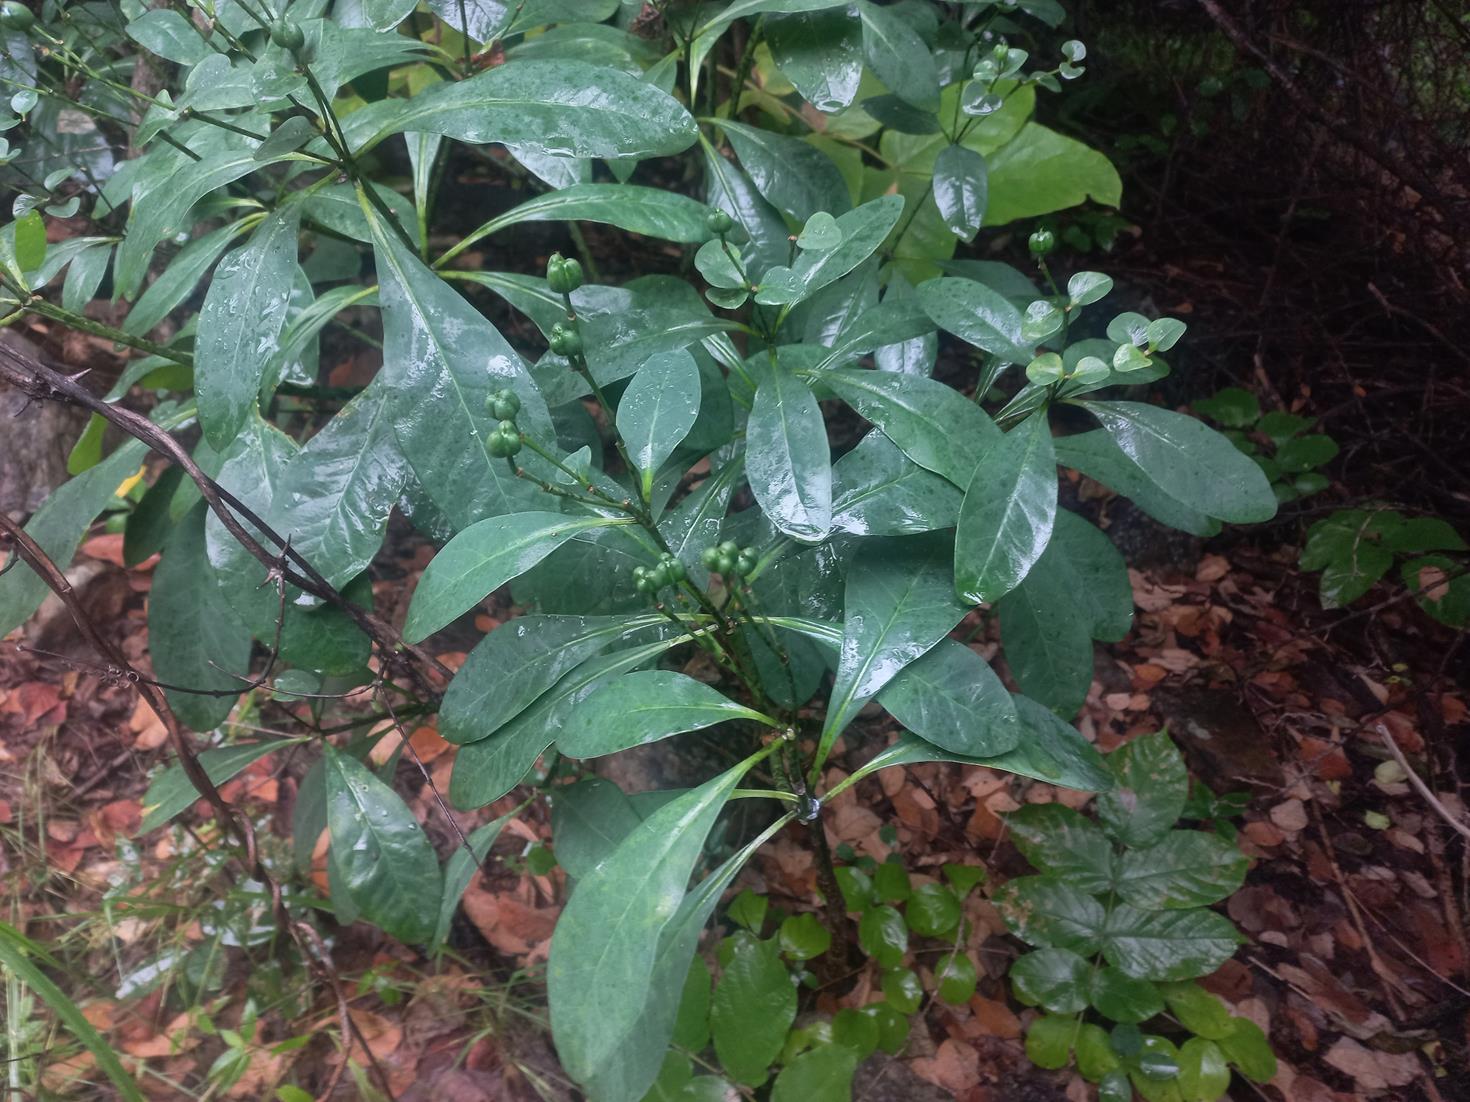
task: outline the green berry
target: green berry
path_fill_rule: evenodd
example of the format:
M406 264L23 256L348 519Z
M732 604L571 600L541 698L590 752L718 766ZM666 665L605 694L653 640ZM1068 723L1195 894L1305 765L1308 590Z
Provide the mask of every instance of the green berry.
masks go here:
M721 557L721 552L718 547L712 546L705 549L701 554L701 563L708 570L713 571L717 571L719 562Z
M635 580L635 587L639 593L651 596L657 592L657 586L651 578L646 575Z
M670 561L662 562L661 566L670 583L676 585L687 578L687 571L683 563L674 557Z
M747 548L740 551L735 562L735 572L742 577L748 576L754 571L758 563L758 558L752 549Z
M734 573L737 561L737 555L729 554L721 550L718 556L715 571L717 573L728 576Z
M513 441L497 431L491 433L487 440L487 449L490 455L495 458L508 458L513 455L512 444L516 445L518 451L519 439Z
M726 555L732 560L739 554L740 548L738 544L732 540L727 540L719 543L718 548L722 555Z
M707 217L707 227L712 234L722 236L730 232L733 227L733 220L727 212L717 209L711 211Z
M547 278L551 291L560 294L569 294L582 286L584 281L582 267L577 260L563 257L560 253L554 253L547 263Z
M270 34L274 44L283 49L293 52L299 51L305 45L305 38L304 33L300 26L295 23L284 20L279 20L272 26Z
M1056 245L1056 239L1054 233L1047 229L1039 229L1031 234L1028 240L1028 249L1035 258L1043 258L1052 252Z
M501 390L492 394L487 400L487 409L493 417L503 422L513 422L521 407L521 401L515 393L507 390Z
M580 355L583 349L583 344L579 333L574 329L558 323L553 327L549 337L550 350L557 355L568 358Z

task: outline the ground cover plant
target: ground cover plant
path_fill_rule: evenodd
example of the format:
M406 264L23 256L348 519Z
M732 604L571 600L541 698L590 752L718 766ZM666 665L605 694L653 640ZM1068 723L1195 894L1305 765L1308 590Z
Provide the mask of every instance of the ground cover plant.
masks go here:
M854 933L822 827L829 802L877 771L938 760L983 765L1085 792L1116 792L1115 772L1071 724L1093 679L1093 642L1124 636L1134 610L1125 563L1101 529L1059 502L1059 466L1106 484L1159 522L1198 535L1272 518L1278 499L1259 463L1198 420L1134 397L1165 374L1183 322L1108 309L1105 273L1053 276L1054 236L1023 221L1088 201L1116 204L1119 179L1102 155L1034 120L1036 101L1083 74L1086 47L1051 33L1063 14L1053 3L891 4L761 0L716 4L301 4L279 11L241 0L206 8L84 5L33 12L11 0L4 10L9 121L4 170L17 195L0 243L0 305L136 351L105 397L5 345L3 378L39 401L67 401L92 411L62 485L22 530L4 520L17 557L0 580L0 633L67 588L62 571L89 526L127 484L123 554L134 563L162 551L150 604L151 677L106 648L99 660L149 698L182 759L150 788L144 831L163 825L204 794L255 880L272 887L272 923L313 960L317 907L343 925L362 918L407 943L437 948L506 817L459 836L443 858L390 782L400 753L417 754L401 721L430 714L457 751L444 798L459 809L483 809L517 790L552 807L557 860L575 882L545 968L551 1026L562 1068L595 1099L642 1099L665 1071L702 930L752 852L791 826L816 850L823 929L842 958ZM1086 935L1125 984L1182 980L1223 962L1237 943L1227 920L1201 910L1189 922L1122 905ZM217 789L257 760L289 752L309 760L293 812L297 865L329 835L327 899L307 901ZM844 1097L851 1066L893 1023L870 1016L761 1051L719 1055L732 1080L792 1097ZM687 789L630 793L585 779L591 761L700 731L724 759ZM670 244L661 266L604 283L616 261L568 230L565 251L522 264L496 237L543 222L591 223ZM396 511L438 547L397 625L375 611L369 571ZM316 729L195 748L187 733L220 729L245 691L315 709ZM485 160L527 184L521 199L469 224L437 219L456 166ZM494 626L452 672L426 646L506 585L524 614ZM789 985L792 950L753 919L728 948L725 974ZM879 891L854 931L860 948L882 962L902 928L942 937L956 925L895 910ZM381 350L381 371L347 394L320 379L320 347L328 334ZM951 257L989 225L1026 237L1029 263ZM1015 692L954 632L995 618ZM707 844L728 806L751 803L746 832L718 853ZM894 744L866 738L858 714L875 702L907 732ZM366 696L375 712L324 738L321 711ZM525 318L532 340L514 346L487 315L508 308ZM825 786L837 741L863 750L860 768ZM33 943L6 948L40 995ZM738 1005L738 985L720 980L709 1021L717 1052L722 989ZM51 241L47 222L81 217L88 231ZM941 333L966 350L937 378ZM952 952L941 983L964 988L964 957ZM136 481L150 449L173 466ZM128 1073L98 1049L98 1066L122 1085ZM401 747L377 763L371 751L391 732ZM1193 872L1159 867L1160 887Z

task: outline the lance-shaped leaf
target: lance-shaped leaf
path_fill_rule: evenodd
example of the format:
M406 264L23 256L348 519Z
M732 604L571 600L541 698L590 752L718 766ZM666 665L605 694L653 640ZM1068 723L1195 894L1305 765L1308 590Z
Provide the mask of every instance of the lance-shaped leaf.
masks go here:
M764 714L734 702L707 684L673 671L651 670L630 673L604 684L580 702L556 738L559 750L573 758L593 758L731 720L746 719L774 728L780 724Z
M642 1004L625 1033L594 1076L585 1082L589 1097L600 1102L639 1102L654 1082L676 1028L681 999L701 931L726 887L755 851L786 824L792 816L786 815L777 820L685 895L676 915L663 929Z
M412 943L428 942L435 935L436 915L432 902L442 896L442 878L437 858L426 834L403 801L364 765L327 744L325 750L328 827L331 839L331 852L343 888L362 914L395 938Z
M374 231L384 332L384 365L381 376L387 390L394 430L400 449L422 487L456 528L463 528L486 516L514 512L541 495L489 454L483 444L498 423L486 409L486 399L499 388L513 391L522 403L518 424L541 440L556 439L547 406L521 359L492 325L416 257L369 207L367 215Z
M496 628L476 645L455 675L440 705L439 728L441 735L450 743L465 744L489 737L525 709L569 671L632 631L662 622L662 617L558 616L532 614L509 621Z
M953 277L943 277L920 284L917 289L920 303L937 326L1007 362L1024 364L1030 362L1034 349L1022 333L1022 312L999 292L984 284L968 279Z
M701 388L698 364L686 348L654 355L636 372L618 404L615 422L630 458L640 472L645 498L651 490L654 476L690 432L699 416Z
M336 588L365 571L382 544L388 518L406 483L408 471L392 430L386 392L375 382L345 406L288 462L277 489L277 510L295 547Z
M678 193L632 184L598 183L580 183L534 197L489 220L472 232L454 248L457 253L472 243L512 225L534 221L589 221L607 224L632 232L683 243L700 243L710 236L707 221L709 210L705 205Z
M746 475L752 491L764 514L778 530L796 539L812 542L824 539L831 529L832 475L825 420L810 388L797 376L777 364L764 377L758 386L747 426Z
M1201 831L1172 830L1151 846L1126 849L1118 870L1116 886L1121 900L1144 910L1170 910L1208 905L1225 898L1241 886L1248 866L1247 858L1236 846L1217 835Z
M814 214L820 211L835 215L848 211L851 206L848 187L835 163L817 147L802 140L722 118L718 124L726 134L741 163L762 196L780 211L799 223L804 223Z
M1108 914L1101 942L1103 956L1111 964L1133 978L1160 981L1185 980L1212 973L1229 959L1243 940L1227 918L1209 909L1196 909L1146 912L1126 904L1119 904Z
M1128 498L1144 512L1161 524L1199 536L1211 536L1221 531L1220 521L1171 497L1128 457L1105 431L1100 429L1056 439L1055 446L1059 464L1076 470Z
M245 245L224 256L214 273L200 313L194 353L194 379L200 422L207 440L220 451L238 435L256 401L267 364L274 356L287 315L296 270L299 205L288 204L267 216Z
M983 766L1085 791L1104 791L1112 787L1113 779L1105 759L1072 727L1046 708L1025 696L1012 694L1022 728L1021 740L1015 749L994 757L974 757L945 750L913 735L906 735L853 773L840 787L845 787L883 768L934 761L951 761Z
M763 27L776 64L807 101L823 113L834 113L851 105L858 91L863 66L861 25L848 9L769 16Z
M915 537L866 539L859 544L847 573L843 635L838 667L813 769L819 769L833 743L858 711L905 667L935 646L963 617L967 609L955 599L947 542L928 535Z
M678 278L662 275L641 277L609 295L596 311L578 309L589 368L598 382L604 386L634 373L655 354L682 349L733 326L731 321L713 316L692 287Z
M846 369L822 372L820 382L878 428L915 463L942 476L961 488L968 487L984 445L1001 434L982 410L951 387L927 377L866 370Z
M468 144L527 144L548 154L571 157L634 158L673 155L692 145L698 133L693 119L677 101L651 84L615 69L573 61L526 59L487 69L465 80L432 85L411 97L380 101L350 115L344 124L354 152L364 152L390 135L407 131L439 134Z
M470 526L452 538L427 566L410 603L403 634L411 642L417 642L450 623L495 590L534 566L559 546L583 532L602 527L629 523L626 518L584 517L548 512L527 512L486 519Z
M950 482L912 462L883 432L871 432L854 448L833 465L834 484L833 523L836 528L858 535L908 535L954 527L962 495Z
M586 777L570 785L558 787L551 798L553 842L558 863L575 881L583 878L619 845L644 817L616 783L600 777Z
M139 297L121 324L123 332L139 337L148 332L193 291L199 280L234 238L244 231L246 223L241 219L193 239L174 256L167 266Z
M171 707L183 724L197 731L208 731L228 717L243 686L242 680L249 671L252 642L250 634L231 612L208 564L204 535L206 506L200 501L174 529L155 572L148 608L149 644L154 676L164 683L201 692L165 691ZM211 689L221 695L203 695Z
M881 81L904 102L922 109L933 109L939 105L940 77L933 56L924 41L904 17L886 7L860 0L864 53L869 66Z
M750 240L743 248L747 261L757 273L767 268L786 263L789 255L788 228L780 213L766 201L743 170L719 152L701 135L700 142L705 164L706 196L710 206L725 211L749 236Z
M761 286L755 300L765 306L798 303L851 272L876 252L897 221L904 207L904 198L898 195L887 195L871 201L835 219L835 231L841 235L840 243L831 249L804 249L793 267L773 267L761 277Z
M559 919L552 941L547 977L553 1035L562 1064L573 1078L583 1083L596 1077L642 1014L655 972L661 935L679 913L691 875L716 818L743 776L761 755L756 755L655 811L626 837L620 846L582 879Z
M1258 523L1274 517L1278 505L1270 484L1259 465L1224 437L1192 417L1140 402L1078 402L1095 415L1118 447L1164 494L1192 509L1231 523Z
M146 833L166 823L189 808L203 796L185 772L182 764L174 764L156 777L150 784L142 801L143 818L138 833ZM258 742L239 744L202 751L197 757L210 781L219 786L238 774L254 762L279 749L295 745L305 739L271 739Z
M972 241L983 224L988 195L988 177L985 159L980 153L960 145L951 145L940 152L934 163L934 199L946 225L955 236L967 242Z
M1055 457L1047 417L1040 412L986 447L980 456L959 512L955 541L954 583L961 598L972 604L995 601L1012 590L1022 581L1046 548L1054 526L1058 488Z
M1015 748L1021 740L1021 724L1012 698L987 662L964 644L948 638L901 671L878 695L879 703L907 729L939 747L962 754L983 757L1003 754Z
M489 804L516 786L553 742L578 704L604 683L649 663L675 644L672 636L583 661L491 736L462 746L456 757L450 787L451 803L468 810Z

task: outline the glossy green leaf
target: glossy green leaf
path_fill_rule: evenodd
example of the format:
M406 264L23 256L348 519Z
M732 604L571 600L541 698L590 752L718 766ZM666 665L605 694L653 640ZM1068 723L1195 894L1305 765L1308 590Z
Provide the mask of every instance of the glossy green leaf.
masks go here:
M715 150L708 140L701 137L701 147L705 168L707 201L711 207L725 211L750 239L741 250L758 273L768 267L788 263L789 245L785 220L779 212L763 197L749 177L740 167Z
M612 68L573 61L525 59L486 69L463 81L432 84L410 98L382 100L348 116L345 125L354 152L363 153L390 135L405 132L435 133L469 144L527 144L545 153L571 157L631 158L673 155L689 147L696 138L695 122L677 101L649 83Z
M733 323L712 315L692 286L682 280L668 276L646 276L609 295L604 308L591 314L578 307L588 363L595 379L603 386L633 374L656 354L683 349L706 338L723 333Z
M1055 521L1057 493L1056 462L1046 415L1034 413L1026 422L990 443L982 452L959 513L955 542L955 585L960 598L970 605L996 601L1020 584L1047 547Z
M594 1079L639 1019L654 976L662 933L679 914L690 876L717 815L755 759L751 758L663 806L637 826L614 851L583 878L562 913L553 936L547 975L553 1034L562 1065L579 1083ZM676 982L683 983L687 962L678 967Z
M775 64L810 104L823 113L835 113L851 105L858 91L863 65L861 25L845 7L831 10L768 16L763 25Z
M1109 1075L1119 1071L1122 1065L1118 1055L1113 1051L1108 1034L1099 1026L1092 1023L1085 1023L1078 1032L1075 1048L1078 1069L1084 1078L1091 1082L1099 1082ZM1130 1089L1124 1077L1124 1089L1128 1092L1123 1102L1132 1102Z
M1443 555L1429 555L1409 560L1402 565L1401 577L1407 589L1415 594L1415 602L1430 616L1449 627L1459 629L1470 623L1470 577L1463 575L1463 564Z
M1220 521L1168 494L1129 458L1105 431L1095 430L1058 439L1055 443L1058 462L1062 465L1077 470L1128 498L1148 515L1161 524L1200 536L1214 535L1222 529Z
M879 901L885 903L896 903L905 901L910 897L912 890L911 879L901 863L894 861L885 861L875 868L872 875L875 897Z
M153 830L185 811L204 796L194 786L181 765L175 763L156 777L150 784L142 800L143 818L139 828L140 835ZM217 786L222 785L254 762L279 749L298 744L302 739L274 739L207 750L198 753L199 761L209 779Z
M1114 880L1114 858L1112 844L1096 825L1078 812L1061 804L1030 804L1005 817L1014 843L1031 864L1041 872L1059 878L1078 890L1095 895L1109 890Z
M921 936L942 938L951 936L959 924L961 916L960 902L953 891L945 885L932 883L919 886L907 901L905 907L905 917L910 929Z
M1236 1020L1225 1005L1218 997L1192 982L1180 982L1160 985L1170 1012L1191 1032L1207 1039L1218 1040L1228 1037L1234 1032Z
M226 225L193 239L170 261L168 265L138 298L120 326L129 335L140 336L151 330L192 291L204 274L234 238L244 231L246 224L243 219Z
M841 369L823 372L818 381L878 428L915 463L962 488L969 486L979 458L987 443L1001 434L980 408L950 387L931 378L880 371Z
M859 941L863 951L882 968L894 968L901 963L908 949L908 931L902 915L893 906L877 905L864 911L859 923Z
M374 383L353 399L290 459L276 489L278 510L292 539L293 548L303 554L331 585L340 587L365 570L381 547L389 516L407 481L408 470L393 433L386 392Z
M542 441L556 439L548 410L520 357L484 317L417 259L373 214L384 336L384 364L381 374L399 447L421 486L455 527L461 529L488 516L514 512L544 495L489 455L483 444L498 423L486 409L486 400L495 390L510 389L523 403L517 423Z
M988 199L988 174L985 158L975 151L960 145L951 145L940 152L934 163L934 198L940 214L950 231L961 240L971 243L983 224Z
M848 1102L851 1096L853 1078L860 1056L855 1050L845 1045L834 1044L816 1047L798 1056L779 1073L773 1086L771 1102Z
M944 277L920 284L917 289L920 304L937 326L969 343L1007 362L1027 364L1035 353L1032 342L1027 341L1022 331L1023 315L1013 303L987 285L966 278Z
M488 221L466 236L466 241L477 241L512 225L540 221L589 221L611 225L630 232L682 243L699 243L710 237L707 223L708 207L679 193L634 184L580 183L533 197Z
M342 877L342 885L360 912L390 935L411 943L428 942L435 934L437 916L433 901L442 898L443 880L434 850L423 830L404 802L363 764L327 745L325 749L328 826L333 860Z
M551 798L553 841L558 862L571 878L581 880L605 857L610 854L641 821L642 817L624 792L614 782L598 777L586 777L573 784L558 787Z
M816 757L819 766L832 745L858 711L902 669L936 645L963 617L967 609L955 600L947 546L933 536L872 538L861 542L847 573L844 632L836 675Z
M94 297L111 261L112 247L109 243L87 248L78 253L68 266L62 292L62 307L79 314Z
M1167 733L1162 731L1133 739L1108 757L1108 764L1117 781L1114 788L1098 798L1097 811L1101 824L1115 840L1132 847L1149 845L1160 840L1181 816L1188 793L1188 776L1182 757Z
M1235 845L1215 834L1201 831L1171 830L1153 845L1125 850L1118 870L1116 889L1122 901L1146 910L1175 909L1208 905L1227 897L1242 885L1249 862Z
M1133 1102L1134 1097L1133 1090L1128 1073L1120 1069L1114 1069L1106 1073L1098 1083L1098 1102Z
M754 1086L766 1081L768 1066L777 1058L796 1013L797 998L791 975L780 958L775 943L745 938L736 941L733 954L714 989L710 1013L710 1025L715 1051L725 1072L738 1082Z
M479 867L483 864L491 848L505 825L519 813L519 808L474 829L443 863L443 892L440 900L435 928L430 943L430 951L437 951L447 939L454 915L465 892Z
M617 639L662 620L655 616L636 617L608 616L595 617L528 615L502 624L475 646L450 684L441 704L438 729L446 740L459 744L474 742L490 736L532 704L544 692L580 663L598 654Z
M525 512L485 519L459 532L430 562L413 594L403 632L410 642L419 642L463 614L498 588L528 570L557 547L583 532L625 522L616 518L576 516L549 512Z
M837 215L851 208L848 188L837 166L824 152L805 141L723 118L719 123L756 188L763 197L780 211L800 224L819 211Z
M1233 523L1257 523L1275 516L1276 499L1258 465L1233 446L1228 440L1192 417L1138 402L1080 402L1095 415L1125 455L1168 496L1199 512Z
M1275 1078L1277 1070L1277 1060L1266 1034L1249 1018L1233 1017L1233 1030L1226 1036L1218 1039L1217 1043L1231 1064L1237 1068L1243 1076L1256 1083L1266 1083Z
M806 913L789 916L781 922L778 936L781 952L793 960L802 961L812 959L824 953L831 947L832 934L816 915Z
M1088 1006L1088 986L1091 966L1087 960L1068 949L1047 947L1035 950L1020 957L1012 965L1008 974L1017 999L1028 1005L1038 1005L1055 1014L1076 1014Z
M128 36L159 57L183 65L194 65L212 51L194 26L178 12L167 9L152 9L127 23L126 32Z
M1103 967L1092 973L1090 985L1090 1004L1107 1018L1115 1022L1139 1023L1147 1020L1162 1012L1165 1002L1157 987L1149 981L1129 976L1114 968Z
M903 101L917 107L932 109L939 105L940 77L931 52L917 32L897 11L863 0L858 0L861 17L864 55L870 68L883 83Z
M1231 1075L1224 1053L1214 1041L1198 1037L1187 1039L1179 1048L1179 1088L1184 1102L1215 1102L1223 1096L1230 1087Z
M257 399L267 362L278 347L296 271L299 206L290 203L266 218L243 246L225 256L216 268L200 312L194 352L194 378L201 425L210 444L221 451L238 435Z
M763 378L757 389L746 431L746 474L751 490L768 519L780 531L795 539L813 542L824 539L831 530L832 472L825 420L810 388L797 376L777 365Z
M1233 955L1242 939L1226 917L1205 909L1145 912L1124 904L1115 907L1108 916L1101 949L1108 962L1131 977L1152 980L1184 980L1213 972Z
M702 1051L710 1043L709 1012L712 996L712 983L709 971L703 960L696 956L689 962L689 968L681 995L674 1029L673 1040L675 1044L693 1051Z
M634 375L618 404L616 424L631 460L642 474L645 493L651 488L653 477L693 428L699 414L701 395L699 369L694 357L685 349L652 356Z
M1077 887L1049 876L1027 876L1014 879L1003 885L995 897L996 906L1010 931L1032 946L1066 948L1085 956L1095 953L1101 943L1107 916L1101 904Z
M882 432L870 432L855 448L833 464L833 527L857 535L908 535L954 527L962 495L953 484L913 462Z
M648 663L673 645L670 639L659 640L586 660L566 674L528 706L489 737L465 744L457 754L450 786L450 802L465 809L488 805L520 783L542 753L550 746L576 705L604 682Z
M1039 1068L1053 1070L1065 1067L1069 1062L1079 1023L1071 1017L1045 1015L1034 1020L1028 1028L1025 1040L1025 1052L1028 1059Z
M775 727L778 722L731 700L713 688L686 675L672 671L654 670L630 673L609 682L592 692L574 709L556 739L559 750L573 758L598 757L686 732L740 719Z
M953 952L939 959L935 967L935 976L938 984L937 995L941 1001L958 1006L966 1005L975 994L978 976L973 961L965 952Z
M764 305L780 305L801 302L854 270L876 252L897 222L904 206L902 196L891 195L877 198L832 220L840 242L829 249L804 249L791 267L780 266L769 269L761 276L756 301ZM819 210L817 217L826 213Z
M942 640L937 646L898 673L878 695L879 703L908 730L937 746L962 754L985 757L1003 754L1015 748L1021 740L1021 726L1012 698L987 662L967 646L954 640Z
M917 974L912 969L896 967L884 972L881 983L881 988L888 1004L901 1014L915 1014L922 1004L924 996L922 984Z
M148 608L149 646L154 676L161 682L184 689L212 690L221 694L216 696L165 689L170 705L182 724L197 731L208 731L226 719L248 680L252 643L250 633L233 616L209 568L204 537L206 506L200 501L174 529L155 570Z

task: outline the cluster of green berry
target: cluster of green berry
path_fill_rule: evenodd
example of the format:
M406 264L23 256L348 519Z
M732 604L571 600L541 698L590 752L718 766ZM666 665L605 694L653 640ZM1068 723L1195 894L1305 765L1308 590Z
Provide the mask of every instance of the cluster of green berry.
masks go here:
M487 449L490 455L496 458L511 458L521 450L522 440L515 419L521 408L521 401L514 392L502 389L491 394L486 401L486 407L491 416L498 419L499 423L489 436L487 442Z
M715 546L709 547L702 553L701 560L704 566L713 573L731 577L746 577L754 571L758 562L758 555L753 547L740 548L733 540L727 540Z
M733 228L733 220L729 214L722 210L716 209L710 211L707 217L707 228L714 235L722 237L730 232Z
M670 585L678 585L688 576L683 563L671 553L661 555L657 564L652 568L640 566L634 569L633 576L638 592L651 596Z

